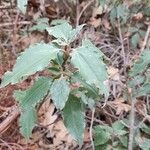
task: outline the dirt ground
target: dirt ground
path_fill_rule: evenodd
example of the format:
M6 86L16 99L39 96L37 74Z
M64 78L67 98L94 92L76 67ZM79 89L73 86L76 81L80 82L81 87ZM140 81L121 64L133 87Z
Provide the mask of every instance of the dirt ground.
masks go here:
M115 121L120 119L127 118L131 109L131 102L124 102L123 95L124 89L127 79L127 73L131 66L133 61L138 57L140 46L135 50L129 49L129 40L126 36L122 36L118 34L120 31L114 31L114 30L110 23L107 15L105 15L101 23L99 17L99 12L96 11L94 1L87 1L79 0L77 5L69 3L64 0L56 2L53 0L46 0L44 4L37 0L29 0L27 11L28 12L24 15L17 9L15 0L8 1L2 0L0 2L0 82L5 71L11 70L19 53L21 52L31 44L39 42L43 40L48 41L52 40L45 33L35 32L29 32L29 28L35 24L35 20L40 17L47 17L50 22L55 19L66 19L74 26L81 24L86 23L87 25L79 36L79 41L84 37L88 38L109 58L108 63L110 68L108 68L110 80L111 93L106 105L104 100L97 102L97 105L94 117L94 125L103 124L101 125L107 124L111 125ZM18 124L19 110L18 105L13 96L14 90L21 89L25 89L32 85L36 75L39 74L46 74L46 72L40 72L28 78L22 83L15 85L11 85L4 88L0 89L0 150L75 150L79 149L78 145L69 134L63 123L61 115L57 111L52 102L46 101L42 106L38 113L39 119L39 124L34 128L32 137L29 141L25 140L20 133ZM92 113L90 109L87 108L86 117L86 127L84 141L83 150L91 150L91 143L89 131ZM148 112L150 108L149 97L140 99L136 105L137 110L136 115L142 120L144 117L142 113L146 108ZM122 39L124 42L124 50L122 47Z

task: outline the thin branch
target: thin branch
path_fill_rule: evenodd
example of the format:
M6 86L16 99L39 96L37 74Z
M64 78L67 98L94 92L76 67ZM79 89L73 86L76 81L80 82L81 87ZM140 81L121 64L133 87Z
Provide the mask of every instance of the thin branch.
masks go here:
M149 23L148 27L144 40L142 47L140 51L141 51L141 53L144 51L146 44L147 43L150 32L150 25Z
M10 22L6 23L4 23L0 24L0 27L13 26L15 25L15 22L12 23ZM18 24L16 25L28 25L32 23L29 21L21 21L16 23Z
M76 18L76 26L78 26L79 24L80 19L85 10L91 5L91 3L93 3L94 2L94 0L89 1L83 8L80 13L78 13L79 9L77 8L77 18ZM78 7L78 6L77 6Z
M135 108L136 98L133 98L131 92L130 91L128 92L130 99L131 103L131 107L130 120L130 124L129 135L128 150L133 150L133 146L134 132L134 128L135 114Z
M20 12L18 10L16 16L14 23L13 32L12 46L12 51L15 57L17 57L16 50L15 52L17 39L16 37L17 31L17 24Z
M124 42L121 29L119 18L118 19L118 29L119 35L121 46L123 58L124 66L123 64L124 74L126 74L126 65L127 67L126 57L124 45Z
M90 128L90 132L89 130L91 143L92 145L92 149L95 150L93 139L92 129L93 129L94 116L95 112L95 108L93 108L92 113L91 121Z
M20 112L18 107L16 106L12 106L11 111L11 112L5 120L1 123L0 124L0 134L4 133L12 122L19 116Z

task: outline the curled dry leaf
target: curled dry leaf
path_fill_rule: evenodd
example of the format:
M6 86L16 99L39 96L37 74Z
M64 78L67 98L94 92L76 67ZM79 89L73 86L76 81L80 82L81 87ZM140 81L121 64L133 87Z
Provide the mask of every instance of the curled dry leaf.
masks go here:
M3 68L4 67L0 66L0 79L2 78L3 72L4 74ZM1 60L0 59L0 61L1 61Z
M108 30L111 30L110 21L109 23L108 19L104 19L106 18L102 19L102 23L104 27Z
M21 49L25 49L26 48L30 46L28 45L30 45L41 42L43 39L43 38L42 34L38 33L34 34L30 34L29 36L25 36L23 37L19 40L21 48Z
M50 132L51 133L53 129L54 125L54 123L58 117L58 115L54 113L55 109L55 106L48 100L44 102L40 110L41 112L39 113L43 113L43 116L44 120L42 120L42 124L43 126L47 126L47 128Z
M120 80L119 71L118 69L113 67L114 66L109 66L107 72L108 70L109 78L112 79L116 81Z
M102 15L103 11L103 8L101 6L97 8L94 8L92 15L92 17L90 19L89 24L94 26L95 28L99 27L102 23L102 21L100 17L98 16Z
M123 103L125 102L123 98L119 98L114 101L110 102L110 105L115 108L116 112L116 115L119 115L123 113L124 112L129 112L131 108L131 106L127 104Z
M77 89L82 86L81 85L79 82L75 82L77 83L72 83L71 86L72 91L73 89Z
M140 12L138 13L133 15L133 19L137 21L141 20L143 18L143 14Z
M58 115L54 113L55 111L55 106L48 100L46 101L45 101L40 109L39 113L41 113L38 115L42 116L43 114L43 118L41 118L41 122L42 122L41 124L46 127L50 134L50 136L53 140L53 143L52 144L48 144L47 146L55 148L60 146L61 145L65 143L69 146L73 146L73 147L77 146L77 144L71 136L68 131L63 122L63 120L59 119L57 122L56 119L58 119ZM43 142L42 146L44 144Z

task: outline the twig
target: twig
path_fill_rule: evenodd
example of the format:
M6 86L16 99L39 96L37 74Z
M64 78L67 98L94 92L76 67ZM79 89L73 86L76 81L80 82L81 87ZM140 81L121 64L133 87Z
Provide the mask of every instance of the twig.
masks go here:
M13 26L15 25L15 22L12 23L10 22L6 23L4 23L0 24L0 27ZM29 21L21 21L16 23L18 24L16 25L27 25L32 23Z
M90 4L94 2L94 0L91 0L84 6L80 13L78 13L78 11L79 10L77 5L77 18L76 18L76 26L78 26L79 24L80 19L85 10L90 6ZM78 5L78 4L77 4Z
M150 32L150 25L149 23L148 27L144 40L142 47L140 51L142 53L144 50L149 36Z
M129 137L128 150L133 150L133 144L134 134L134 130L135 126L134 128L135 113L135 108L136 98L132 97L132 96L131 92L128 92L130 97L131 102L131 106L130 121L130 130ZM142 53L144 50L150 33L150 25L149 25L145 36L143 44L140 51Z
M63 3L69 11L70 13L72 10L72 9L68 4L66 0L62 0Z
M135 108L136 98L133 98L131 93L129 92L131 104L131 108L130 119L130 124L129 135L128 150L133 150L133 146L134 132L134 128L135 114Z
M95 112L95 108L93 108L92 113L91 121L90 128L90 132L89 130L91 143L92 145L92 149L95 150L93 139L93 135L92 132L93 128L94 116Z
M9 149L9 150L13 150L9 144L0 138L0 141L3 143L0 145L3 145Z
M126 57L124 45L124 42L121 29L119 19L118 17L118 29L119 35L121 46L123 58L124 62L123 60L124 64L123 66L124 72L125 76L126 74L126 65L127 67Z
M12 111L5 120L1 123L0 124L0 134L4 133L10 124L17 118L20 113L19 108L17 106L13 106L11 109Z
M17 28L17 24L20 12L18 10L16 16L13 29L13 33L12 46L12 51L15 57L17 56L15 49L16 49L16 43L17 39L16 38Z

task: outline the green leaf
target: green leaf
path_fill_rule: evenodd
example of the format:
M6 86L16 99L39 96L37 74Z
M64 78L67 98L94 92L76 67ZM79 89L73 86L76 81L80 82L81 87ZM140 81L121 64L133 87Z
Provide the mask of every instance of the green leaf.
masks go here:
M65 80L67 79L61 78L60 79L56 79L52 84L51 88L50 89L51 96L54 103L57 109L58 109L62 110L64 107L66 103L66 102L68 99L70 91L69 83Z
M141 73L147 68L150 63L150 56L149 58L150 54L150 50L149 49L145 49L142 53L138 61L135 62L131 70L130 75L130 76L134 76L140 73Z
M139 146L141 149L142 150L149 150L150 148L150 139L145 138L143 137L139 137L139 136L135 138L136 142Z
M115 22L117 18L121 20L121 23L126 23L129 16L129 10L127 6L123 4L119 4L118 6L113 6L110 13L110 19L112 24L114 24L114 22Z
M49 34L54 36L59 42L62 42L67 45L73 41L76 37L76 36L80 31L83 27L85 25L81 25L76 28L77 29L72 29L72 26L67 22L60 24L53 27L48 27L47 30Z
M128 135L125 136L125 135L121 136L118 137L123 146L127 148L128 146Z
M49 19L47 18L40 18L36 20L37 25L36 23L36 25L32 25L34 26L30 28L29 31L33 31L36 30L42 32L45 30L46 30L47 27L49 27L49 22L48 24Z
M28 0L17 0L17 6L22 12L24 15L26 12L26 11Z
M127 23L126 22L129 16L129 11L126 5L122 4L119 4L116 9L117 9L117 17L122 19L123 23Z
M140 127L141 130L147 134L150 135L150 126L149 126L144 123L142 123L142 125Z
M138 75L133 78L135 79L133 79L128 82L128 86L130 86L132 88L136 87L138 84L138 86L144 82L145 78L146 77L142 75Z
M139 42L140 38L140 37L138 33L137 33L133 35L131 39L131 42L134 48L136 48Z
M25 97L28 90L23 91L19 90L15 90L13 94L13 96L17 102L18 101L20 104L24 98Z
M107 144L103 144L105 145L101 145L95 146L95 150L110 150L111 146Z
M95 135L94 142L95 146L103 145L107 143L111 138L112 129L108 126L107 125L105 126L97 125L99 126L94 127L94 131Z
M34 107L42 100L47 93L51 85L52 80L49 78L43 77L39 77L31 88L26 92L25 97L23 97L23 99L21 101L21 107L23 108Z
M145 96L148 94L150 94L150 83L147 83L142 86L137 90L135 95L136 97Z
M16 64L15 64L13 69L12 72L6 72L4 76L0 87L4 87L10 83L13 84L17 83L22 80L22 78L33 74L44 69L49 65L50 61L51 60L56 58L57 54L58 53L60 49L59 49L55 46L53 44L49 44L39 43L41 44L36 44L31 46L22 53L21 56L18 57L17 60Z
M68 23L68 21L67 20L59 19L55 19L51 21L50 25L54 25L53 26L59 25L64 23Z
M94 99L91 98L86 96L82 91L81 95L81 99L84 103L88 105L91 110L95 107L95 103Z
M99 97L99 94L97 88L93 85L87 84L86 81L82 79L81 74L80 76L78 72L75 72L71 77L74 82L78 82L82 85L80 86L84 86L82 87L87 91L89 92L86 94L93 98L95 98Z
M123 135L127 133L127 131L125 131L124 127L125 129L125 126L122 121L117 121L113 123L112 126L113 130L116 135Z
M80 145L82 145L83 141L83 136L85 125L84 115L85 115L83 111L83 109L79 99L78 98L73 96L74 95L70 95L68 100L63 111L63 114L65 126L66 126L72 136L77 140Z
M80 70L78 70L80 74L87 83L91 85L94 84L99 88L101 93L103 93L107 96L109 95L109 91L107 86L104 83L104 81L106 81L108 77L106 69L106 66L103 61L101 57L97 51L97 49L93 44L92 46L88 45L87 46L83 45L84 46L74 49L73 52L71 54L71 61L74 66L79 69Z
M20 129L22 134L25 138L29 139L30 135L31 136L33 128L35 127L37 121L36 110L33 108L29 107L27 110L23 110L23 112L21 112L20 121L19 119L19 124L21 128Z

